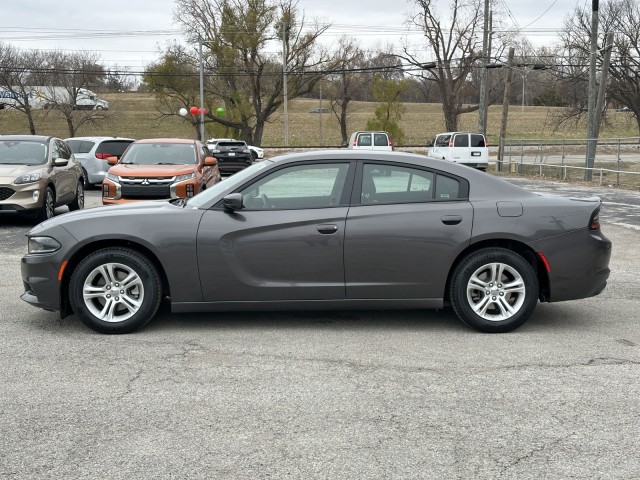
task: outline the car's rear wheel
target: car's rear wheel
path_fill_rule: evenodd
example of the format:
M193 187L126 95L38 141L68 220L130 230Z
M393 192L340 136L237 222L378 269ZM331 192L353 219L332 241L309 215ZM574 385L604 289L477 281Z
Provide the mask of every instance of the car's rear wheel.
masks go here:
M76 190L76 194L74 199L69 205L69 210L71 211L80 210L84 208L84 185L83 181L79 180L77 184Z
M93 184L89 183L88 175L85 169L83 167L82 171L83 177L83 182L84 190L86 191L91 189L92 185Z
M250 152L251 156L251 160L252 162L256 162L258 158L258 154L254 151L253 150Z
M140 328L150 321L157 311L160 304L162 289L158 271L149 259L135 251L124 248L106 248L95 252L82 260L75 269L71 277L69 287L69 300L74 312L86 326L98 332L114 334L132 332Z
M37 221L40 222L44 221L53 217L55 212L55 195L53 189L50 187L46 187L43 196L43 201L42 206L37 216Z
M467 325L483 332L495 333L512 331L522 325L531 315L537 304L539 287L534 269L522 256L510 250L502 248L487 248L472 253L461 261L453 274L449 292L451 303L456 314Z

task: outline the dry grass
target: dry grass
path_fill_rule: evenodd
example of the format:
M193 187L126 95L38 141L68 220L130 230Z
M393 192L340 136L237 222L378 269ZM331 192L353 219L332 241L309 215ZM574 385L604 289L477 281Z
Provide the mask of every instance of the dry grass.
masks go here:
M159 121L154 99L151 95L135 93L104 94L110 105L107 121L98 128L89 126L78 132L78 135L116 135L136 138L181 137L195 137L195 130L181 119L177 117ZM337 119L332 113L322 114L322 140L320 136L320 115L308 113L319 105L318 100L298 99L289 103L289 144L296 146L323 145L339 145L341 141ZM510 106L508 138L582 138L586 136L586 125L567 125L554 132L553 127L554 116L559 113L559 109L542 107L528 107L522 112L520 106ZM407 111L400 123L406 134L405 145L423 145L445 128L440 104L406 104ZM609 123L602 127L601 137L638 136L637 125L629 113L614 112L610 115ZM38 132L64 137L68 136L64 120L56 112L36 112L36 124ZM29 133L25 115L4 109L0 111L0 134L19 133ZM373 114L375 104L370 102L353 102L348 122L349 131L364 129L367 121ZM262 144L268 146L282 145L284 137L284 121L281 110L266 127ZM492 106L489 110L489 139L492 144L497 144L501 114L501 106ZM461 116L459 130L477 130L477 112ZM324 101L323 106L328 107L328 102Z

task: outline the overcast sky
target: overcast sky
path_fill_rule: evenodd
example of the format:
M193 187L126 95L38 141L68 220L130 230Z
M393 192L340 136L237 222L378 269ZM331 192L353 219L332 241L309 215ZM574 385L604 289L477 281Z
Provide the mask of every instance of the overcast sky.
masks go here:
M174 38L182 38L173 20L174 0L85 0L81 2L66 0L20 0L16 1L3 1L0 28L0 40L25 48L75 50L86 49L98 52L107 66L116 64L138 70L157 58L157 47ZM404 0L299 0L299 5L308 19L317 18L332 24L332 28L324 35L324 42L330 44L339 36L345 34L357 37L365 46L391 42L399 49L403 36L409 45L419 45L423 38L418 34L409 35L403 34L405 20L413 8L413 2ZM492 0L509 28L526 27L524 31L534 46L552 43L554 33L562 27L562 21L575 7L591 4L586 0ZM447 15L449 1L438 0L443 17Z

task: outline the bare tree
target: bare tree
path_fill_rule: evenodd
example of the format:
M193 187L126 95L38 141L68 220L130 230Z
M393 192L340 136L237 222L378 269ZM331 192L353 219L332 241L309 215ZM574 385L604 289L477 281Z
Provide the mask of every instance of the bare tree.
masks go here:
M3 90L3 96L6 101L1 104L6 108L12 108L26 115L29 124L30 134L36 135L36 127L34 119L34 112L38 107L34 97L31 80L32 71L41 65L41 55L39 51L22 51L8 44L0 43L0 89Z
M207 52L208 71L214 71L207 82L207 120L238 130L245 141L260 145L265 125L283 104L283 94L282 55L268 52L276 45L284 45L284 55L288 77L288 97L291 99L310 92L321 78L320 67L328 61L328 57L317 46L317 38L329 27L316 24L309 28L306 24L304 17L298 15L296 0L176 0L175 20L184 27L188 40L195 43L202 40ZM222 101L226 112L224 116L216 116L215 111Z
M32 83L40 86L39 91L44 100L49 113L59 112L65 120L70 137L74 137L79 130L89 125L98 126L108 121L109 115L101 109L95 109L90 105L88 109L81 109L76 100L82 95L86 95L87 90L100 82L104 77L104 69L99 63L99 54L92 52L75 52L67 53L59 51L48 51L41 54L44 67L33 72Z
M604 45L607 32L614 31L613 53L609 69L610 82L607 89L608 98L628 107L633 113L640 132L640 4L635 0L612 0L600 5L599 16L600 25L598 39L599 47L598 62L600 66L604 55ZM586 114L589 55L589 40L591 25L591 10L585 7L578 7L565 20L565 26L561 36L563 61L557 69L560 81L574 96L569 98L571 107L565 112L563 120L580 118Z
M415 0L417 11L407 23L419 27L424 33L428 46L428 52L432 54L436 64L425 65L426 60L411 52L408 46L403 46L403 53L400 57L414 66L428 68L423 77L436 83L441 94L445 126L448 131L456 131L458 120L460 114L477 110L478 105L463 106L464 90L481 48L482 8L482 0L452 0L450 8L450 17L447 24L440 17L435 9L434 0Z
M336 117L340 126L342 144L345 145L348 141L349 135L347 127L348 113L349 105L353 97L353 90L359 87L363 82L363 72L357 69L354 72L353 68L361 65L364 54L361 48L355 39L347 37L340 37L334 56L333 67L334 71L329 73L326 77L330 83L329 94L329 100L332 111Z

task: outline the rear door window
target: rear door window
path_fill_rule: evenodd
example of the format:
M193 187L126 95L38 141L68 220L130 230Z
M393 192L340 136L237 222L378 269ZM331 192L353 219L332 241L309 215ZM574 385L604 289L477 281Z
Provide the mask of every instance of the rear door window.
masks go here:
M461 188L461 182L455 179L444 175L439 174L436 179L435 198L436 200L447 201L459 200L466 197L466 189Z
M374 146L387 146L389 145L387 135L383 133L377 133L375 134L374 135Z
M478 134L472 134L470 135L471 139L471 147L486 147L486 144L484 135Z
M441 136L437 136L435 142L434 141L434 146L439 147L448 147L451 137L451 135L439 135Z
M358 136L358 140L357 145L361 147L368 147L372 146L372 143L371 134L366 133L368 134L359 134Z
M459 134L454 136L454 147L469 147L469 135L467 134Z
M410 203L432 201L433 191L432 187L434 174L428 171L391 165L365 164L363 168L363 173L361 193L361 204L370 204Z

